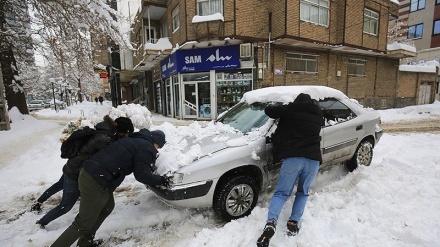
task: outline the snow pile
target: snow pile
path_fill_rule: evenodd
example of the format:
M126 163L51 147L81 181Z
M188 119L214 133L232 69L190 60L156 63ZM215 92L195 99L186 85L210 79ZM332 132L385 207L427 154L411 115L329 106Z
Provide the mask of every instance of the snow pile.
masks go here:
M150 111L146 107L136 104L129 104L127 105L120 105L116 108L112 108L109 114L112 119L115 119L119 117L127 117L131 119L133 124L136 129L144 129L142 128L148 129L151 127L152 123L152 116Z

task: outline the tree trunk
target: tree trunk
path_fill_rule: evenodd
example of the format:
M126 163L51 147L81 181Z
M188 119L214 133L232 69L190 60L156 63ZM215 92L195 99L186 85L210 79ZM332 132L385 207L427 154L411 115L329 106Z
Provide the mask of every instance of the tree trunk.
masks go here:
M12 68L17 68L16 61L12 51L11 47L8 43L5 36L0 36L0 66L2 71L5 90L6 99L8 104L8 111L13 107L17 107L22 114L29 114L26 102L24 91L22 87L22 82L15 80L18 86L13 86L14 76L18 76L18 72ZM0 29L1 33L5 33L5 26L4 28L5 20L5 10L7 9L5 5L5 1L0 1Z

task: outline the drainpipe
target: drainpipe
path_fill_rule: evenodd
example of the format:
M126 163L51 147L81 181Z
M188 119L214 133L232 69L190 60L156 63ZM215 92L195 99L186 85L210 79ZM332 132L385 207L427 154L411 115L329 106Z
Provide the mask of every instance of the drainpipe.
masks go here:
M148 26L148 34L150 37L151 40L151 32L150 34L151 30L150 16L150 12L149 10L150 6L148 6L147 9Z
M268 65L267 68L268 68L270 73L271 69L270 61L271 51L271 32L269 32L268 45L268 59L267 57L268 61Z

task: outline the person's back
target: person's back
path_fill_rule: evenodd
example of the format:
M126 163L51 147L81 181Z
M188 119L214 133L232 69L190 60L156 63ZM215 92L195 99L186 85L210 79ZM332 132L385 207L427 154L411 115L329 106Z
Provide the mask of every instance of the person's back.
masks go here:
M89 174L93 176L96 181L109 190L113 191L121 184L125 177L133 172L136 179L141 182L153 185L162 184L163 180L161 176L153 175L151 169L151 165L154 161L156 159L157 151L153 143L150 138L150 130L144 129L131 135L126 138L116 141L94 155L84 162L83 167Z

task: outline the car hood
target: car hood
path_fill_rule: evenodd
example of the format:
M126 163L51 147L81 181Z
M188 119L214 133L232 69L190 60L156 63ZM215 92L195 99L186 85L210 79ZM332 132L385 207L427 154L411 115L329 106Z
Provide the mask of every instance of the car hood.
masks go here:
M194 136L185 138L188 144L184 150L182 150L184 154L189 151L196 145L200 145L200 150L203 155L209 155L218 151L228 148L242 146L247 145L247 141L244 134L240 132L235 133L223 133L210 136L199 139Z

